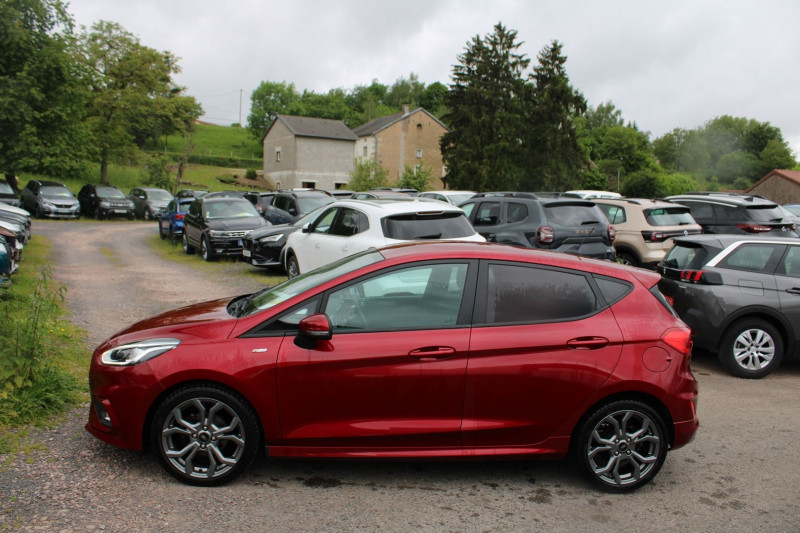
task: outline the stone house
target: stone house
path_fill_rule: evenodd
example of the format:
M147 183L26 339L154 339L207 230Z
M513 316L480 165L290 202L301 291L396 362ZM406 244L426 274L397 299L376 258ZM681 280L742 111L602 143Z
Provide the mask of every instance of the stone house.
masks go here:
M332 190L346 187L353 169L354 146L358 138L342 121L278 114L262 138L264 154L264 176L274 182L276 189L304 187Z
M408 106L404 105L401 113L395 114L375 119L352 130L357 137L355 145L355 158L372 158L387 169L390 183L395 183L403 173L405 166L430 169L432 178L430 188L439 190L444 188L443 178L446 174L439 145L440 139L448 130L437 118L422 108L410 111Z
M774 169L745 191L746 194L755 194L760 195L781 205L792 204L800 204L800 171L790 170Z

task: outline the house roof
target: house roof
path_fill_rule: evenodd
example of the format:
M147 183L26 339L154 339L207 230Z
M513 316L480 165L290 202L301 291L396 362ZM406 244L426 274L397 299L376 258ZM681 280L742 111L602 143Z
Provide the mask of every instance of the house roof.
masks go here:
M746 192L750 192L773 176L776 176L788 180L796 185L800 186L800 171L779 169L774 169L745 191Z
M278 114L271 124L262 138L262 142L276 122L280 121L297 137L309 137L340 140L355 141L359 138L340 120L326 119Z
M361 137L373 135L406 117L418 112L422 112L426 114L438 123L444 128L447 129L438 119L423 108L420 107L407 113L398 113L378 118L357 127L352 130L358 137Z

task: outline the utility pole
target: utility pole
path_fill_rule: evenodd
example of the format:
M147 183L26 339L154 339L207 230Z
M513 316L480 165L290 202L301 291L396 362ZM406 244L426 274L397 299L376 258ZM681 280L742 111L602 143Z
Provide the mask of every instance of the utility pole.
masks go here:
M240 89L239 109L239 122L240 128L242 125L242 97L243 89Z

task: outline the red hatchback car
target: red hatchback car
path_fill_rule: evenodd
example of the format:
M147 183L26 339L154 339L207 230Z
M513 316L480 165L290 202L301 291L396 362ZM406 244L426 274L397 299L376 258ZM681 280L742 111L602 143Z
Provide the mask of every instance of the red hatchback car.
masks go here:
M611 491L633 490L654 479L669 450L690 443L698 427L696 382L690 370L690 331L673 313L657 290L658 274L615 264L556 253L491 244L439 242L403 245L363 252L251 295L193 305L141 321L104 342L94 353L90 373L92 399L87 430L102 440L128 449L154 449L165 469L181 481L197 485L218 485L242 473L263 445L270 455L284 457L432 458L563 457L571 452L588 480Z

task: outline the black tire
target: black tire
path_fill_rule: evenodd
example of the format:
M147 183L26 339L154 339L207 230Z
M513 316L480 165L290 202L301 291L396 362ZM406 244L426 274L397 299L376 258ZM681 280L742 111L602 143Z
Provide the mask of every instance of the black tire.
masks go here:
M35 217L40 219L44 218L44 214L39 205L37 205L35 209Z
M574 435L573 452L576 463L584 476L593 484L606 491L619 493L636 490L650 482L660 470L665 460L669 444L663 419L657 412L644 403L633 400L618 400L597 408L579 424Z
M189 243L188 238L185 231L184 230L183 239L183 249L184 251L187 255L191 255L195 253L195 248L191 245Z
M154 219L153 214L149 208L145 208L143 215L144 220L149 221L150 221Z
M183 387L168 395L157 408L150 431L151 442L162 466L169 474L184 483L201 486L214 486L229 482L247 468L257 454L261 444L261 430L255 411L241 396L225 388L214 385Z
M102 220L103 218L102 214L99 208L96 208L94 212L94 216L96 220Z
M135 218L134 214L135 213L131 212L127 215L128 220L134 220Z
M735 323L728 329L723 337L718 356L721 363L730 373L741 378L754 379L761 378L769 374L780 365L783 357L784 347L783 339L777 329L769 323L761 319L755 318L741 320Z
M206 236L202 236L200 246L200 254L204 261L213 261L215 257L214 258L214 253L213 249L209 245L208 240Z
M635 255L627 252L617 252L617 261L623 264L636 267L640 266L640 262Z
M167 236L164 232L161 225L161 223L159 220L158 226L158 230L159 236L161 239L162 240L166 240Z
M290 253L287 258L286 267L286 272L289 279L291 279L300 275L300 271L299 264L294 254Z

